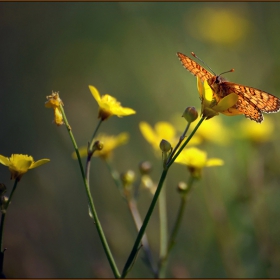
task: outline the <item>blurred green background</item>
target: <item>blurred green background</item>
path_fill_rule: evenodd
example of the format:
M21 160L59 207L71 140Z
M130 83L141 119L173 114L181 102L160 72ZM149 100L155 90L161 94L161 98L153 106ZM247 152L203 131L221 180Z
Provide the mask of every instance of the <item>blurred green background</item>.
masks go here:
M1 146L0 155L9 156L13 153L31 154L35 159L50 158L51 162L24 175L17 189L7 215L4 244L8 249L5 254L4 272L8 278L113 277L94 226L88 215L87 202L77 161L71 158L73 148L65 127L53 125L53 111L44 107L45 97L53 91L59 91L69 121L79 147L89 141L97 122L98 107L87 86L94 85L102 95L107 93L117 98L123 106L135 109L138 114L122 118L112 117L102 125L101 131L109 134L130 133L130 143L117 149L112 162L120 173L131 168L137 172L139 161L150 160L153 164L152 178L157 181L161 171L161 162L140 133L139 122L144 120L152 125L159 121L179 122L182 126L186 124L180 116L187 106L200 107L195 78L183 68L175 53L179 51L189 56L192 50L218 73L234 68L236 72L225 75L230 81L262 89L279 97L280 45L280 3L160 3L152 2L125 3L87 2L81 3L2 3L0 5L1 39L1 97L0 108ZM229 132L231 140L226 146L206 140L200 146L209 156L223 158L225 166L205 169L201 180L197 182L188 202L184 219L167 267L167 277L280 277L280 271L280 180L279 113L270 116L274 129L268 140L260 143L241 136L239 123L245 120L244 116L228 117L223 115L217 116ZM102 159L94 158L92 162L91 188L98 213L119 269L122 269L136 237L136 232L125 202L120 196ZM187 168L175 164L170 170L167 182L168 228L172 228L180 198L176 190L177 181L188 180ZM155 260L158 255L159 224L157 210L152 217L147 232ZM141 253L128 277L153 277L141 261ZM143 218L152 199L149 192L142 190L139 205ZM7 167L0 166L1 181L11 190L12 185Z

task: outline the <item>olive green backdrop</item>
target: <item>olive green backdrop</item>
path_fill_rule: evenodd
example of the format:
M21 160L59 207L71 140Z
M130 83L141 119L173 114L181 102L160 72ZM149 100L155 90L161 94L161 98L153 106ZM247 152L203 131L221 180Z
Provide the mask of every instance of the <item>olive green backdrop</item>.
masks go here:
M225 75L232 81L262 89L280 97L280 36L280 3L159 3L153 2L124 3L87 2L79 3L7 3L0 3L0 23L1 45L0 155L9 156L13 153L31 154L35 159L50 158L51 162L25 174L17 189L7 215L4 244L8 249L5 254L4 272L7 277L29 278L113 277L94 226L88 215L87 202L77 161L71 158L73 147L64 126L58 127L52 123L54 112L44 107L45 97L58 90L78 145L85 145L90 138L97 123L98 107L87 86L94 85L102 95L107 93L115 97L125 106L136 110L138 114L120 119L114 116L102 125L101 131L112 135L125 131L130 133L130 143L115 150L113 162L119 172L133 169L138 175L138 162L149 159L153 164L153 180L158 181L162 164L140 133L139 122L144 120L152 125L159 121L174 121L174 114L181 114L187 106L200 107L195 78L182 67L176 55L178 51L188 55L193 51L218 74L234 68L236 72ZM280 181L279 114L271 115L275 128L271 142L255 145L246 140L233 141L227 147L205 142L202 147L210 156L225 159L225 166L206 169L202 180L197 182L189 200L181 229L167 266L167 277L280 277L280 245ZM118 267L122 269L136 236L136 232L125 202L120 196L103 161L95 157L92 162L91 186L94 201ZM180 201L176 189L177 182L189 178L184 166L173 165L167 181L167 207L170 230ZM156 210L148 227L148 235L155 259L158 258L159 223ZM152 277L141 259L141 252L129 277ZM245 116L229 117L221 115L222 121L233 134L240 134L235 126ZM139 203L140 212L144 218L151 199L149 193L143 190ZM0 165L0 181L5 184L10 192L12 185L7 168ZM263 180L260 188L254 188L251 178L254 174L260 176L261 171ZM254 167L257 158L262 167ZM227 251L229 243L236 251ZM213 219L210 209L216 211Z

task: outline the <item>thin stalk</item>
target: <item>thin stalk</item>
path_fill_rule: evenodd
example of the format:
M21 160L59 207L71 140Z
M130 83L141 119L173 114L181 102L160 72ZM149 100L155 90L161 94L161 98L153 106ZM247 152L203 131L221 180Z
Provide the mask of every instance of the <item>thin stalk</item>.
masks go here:
M88 200L89 206L94 219L93 218L98 233L104 250L112 270L115 277L116 278L120 278L120 274L117 267L111 252L105 236L96 211L90 191L90 188L84 172L82 163L78 148L74 137L72 131L65 114L63 107L60 104L60 109L62 113L65 124L73 144L74 148L76 152L84 184L86 193ZM99 128L100 124L100 122L98 126Z
M185 210L187 200L187 196L190 191L191 191L195 178L192 176L190 176L188 184L187 183L187 188L181 195L180 207L179 208L174 226L168 242L168 245L166 253L160 260L159 265L159 273L163 270L165 270L168 257L171 250L175 244L175 242L182 220Z
M152 256L148 240L146 233L144 233L142 240L143 250L145 254L145 262L154 276L157 275L157 270L154 265L153 263ZM138 232L139 232L140 229L142 224L142 220L140 214L138 210L137 204L136 200L132 198L127 201L130 212Z
M199 127L205 119L207 117L201 117L200 121L198 122L196 126L186 140L179 149L177 153L169 160L167 164L167 168L168 168L172 165L175 160L191 139Z
M106 164L111 175L115 183L121 194L126 201L128 205L129 210L138 233L140 229L142 224L142 220L137 206L137 202L135 198L135 194L131 196L129 195L123 194L123 188L121 180L120 182L120 177L117 171L115 171L111 164L110 160L105 160ZM152 256L148 240L146 233L143 235L142 242L143 248L145 255L145 262L153 274L154 275L158 274L154 264L153 263Z
M92 151L92 149L94 142L93 143L94 137L95 137L100 126L103 120L101 118L97 126L96 127L91 139L89 147L89 151Z
M177 144L170 155L169 156L167 161L167 165L168 164L177 150L181 144L184 139L187 132L189 128L191 123L189 121L187 125L187 126L184 131L182 135L181 135L179 140Z
M168 248L168 239L167 234L168 236L167 229L167 219L166 200L166 190L165 185L162 189L162 190L159 197L159 210L160 230L160 249L159 258L161 259L165 256L166 256ZM159 278L164 278L165 276L165 269L158 270Z
M143 223L142 227L141 227L130 254L125 265L122 273L121 278L125 278L133 263L137 253L138 252L141 241L144 234L149 221L155 207L158 198L160 193L163 186L164 181L168 172L168 168L163 170L157 189L155 193L152 201L144 220Z
M0 255L1 253L0 260L0 274L3 275L3 271L4 257L4 253L5 249L3 247L3 239L4 229L5 221L7 210L11 201L13 195L19 181L18 179L15 179L14 185L10 195L9 197L6 206L7 204L4 214L3 212L1 216L0 233L0 242L1 250Z
M145 231L153 211L158 198L162 188L169 169L170 167L181 152L188 143L195 133L201 124L201 123L207 118L202 116L200 120L192 132L183 144L179 149L179 150L166 165L163 171L156 191L150 206L146 215L142 226L135 241L134 245L128 258L123 270L121 277L125 279L125 277L132 266L139 248L140 243Z

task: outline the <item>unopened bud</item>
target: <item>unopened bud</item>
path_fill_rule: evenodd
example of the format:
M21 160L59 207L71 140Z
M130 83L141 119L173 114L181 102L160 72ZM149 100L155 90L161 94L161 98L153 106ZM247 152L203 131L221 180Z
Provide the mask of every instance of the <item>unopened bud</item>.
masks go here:
M129 170L126 172L121 174L121 179L124 187L126 187L130 185L134 182L135 178L135 172L131 170Z
M170 151L172 147L170 143L166 140L162 139L160 143L160 147L161 151L166 153Z
M178 192L181 193L185 192L186 191L188 187L186 183L182 181L178 183L177 188Z
M190 123L196 120L198 116L198 113L195 107L187 107L184 112L182 116L183 117Z
M93 150L98 150L98 151L102 150L104 146L103 142L99 141L96 141L93 146Z
M144 161L140 163L139 166L140 173L143 175L145 174L149 174L151 172L152 166L150 162L148 161Z

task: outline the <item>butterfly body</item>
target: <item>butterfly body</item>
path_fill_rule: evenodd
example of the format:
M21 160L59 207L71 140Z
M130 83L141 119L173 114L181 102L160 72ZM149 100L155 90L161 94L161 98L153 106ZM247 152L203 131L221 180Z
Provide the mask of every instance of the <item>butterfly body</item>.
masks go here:
M254 88L246 86L241 85L236 83L229 82L221 76L217 76L208 71L189 57L183 54L178 52L177 55L184 67L194 75L198 77L203 81L207 81L213 92L216 100L218 102L223 98L231 93L234 93L238 95L238 100L236 104L223 113L226 115L240 114L244 114L246 117L259 123L263 122L263 117L262 112L267 113L272 113L280 111L280 99L275 96L268 93L264 91Z

